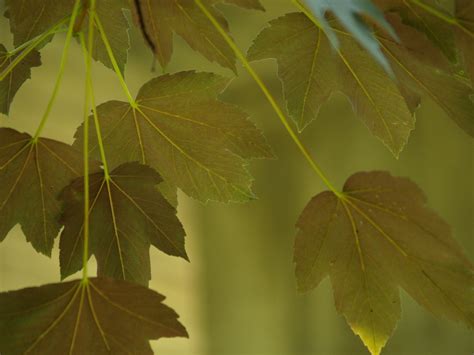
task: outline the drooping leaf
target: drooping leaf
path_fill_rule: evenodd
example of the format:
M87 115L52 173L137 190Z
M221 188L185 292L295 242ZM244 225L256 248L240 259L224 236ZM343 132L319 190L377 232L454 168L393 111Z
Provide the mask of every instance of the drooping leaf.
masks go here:
M297 225L299 229L295 243L295 257L297 282L300 290L308 291L317 286L328 275L331 281L337 310L344 315L354 332L359 335L372 354L379 354L395 327L401 313L399 291L400 286L422 306L435 315L466 323L471 328L474 324L474 268L451 235L449 226L426 206L426 199L422 191L409 179L393 177L385 172L356 173L349 178L343 189L344 197L340 198L330 192L323 192L312 199L300 217Z
M134 110L127 102L111 101L99 106L98 111L107 158L109 165L114 166L130 161L139 161L156 169L166 181L173 183L189 195L204 202L208 200L227 201L244 201L253 197L250 187L252 179L245 167L245 159L273 157L272 153L262 134L247 118L246 114L234 106L217 100L216 96L226 87L228 80L217 75L208 73L182 72L176 74L161 76L150 81L142 87L137 97L138 109ZM99 156L95 130L91 128L91 154L95 157ZM82 147L82 127L77 132L74 146Z
M128 0L101 0L96 2L97 6L96 11L98 17L99 17L121 72L124 72L128 57L128 51L130 47L130 43L128 31L128 23L123 10L128 8ZM113 69L113 67L97 26L95 26L94 40L92 52L93 58L101 62L109 68ZM86 34L87 32L88 15L83 20L83 27Z
M137 25L139 26L146 41L163 68L169 63L173 50L173 31L185 40L191 48L200 53L209 60L217 63L236 72L235 54L206 16L202 12L193 0L177 0L173 1L165 0L134 0L132 3ZM247 8L263 9L258 0L205 0L204 2L208 9L228 32L228 24L222 13L213 5L224 2Z
M10 23L10 29L13 35L13 41L16 48L25 43L53 27L61 21L67 18L71 15L74 6L75 0L25 0L21 1L13 0L6 0L6 6Z
M7 7L10 20L10 28L13 35L15 46L18 46L40 35L71 15L74 6L75 0L35 0L13 1L7 1ZM128 26L123 10L129 6L127 0L102 0L97 2L96 12L102 23L120 69L123 72L127 59L127 55L129 47ZM100 61L109 68L112 68L108 55L97 28L95 25L95 37L92 54L94 59ZM88 11L87 7L83 6L79 14L75 27L75 31L84 30L87 34L88 22Z
M413 27L422 32L440 49L451 62L457 61L457 53L454 35L451 25L444 22L410 0L374 0L375 4L379 6L383 11L390 12L397 12L402 18L404 23ZM423 4L442 12L446 12L449 17L448 10L442 7L438 0L423 0Z
M41 61L40 54L36 51L31 51L0 83L0 112L8 115L11 104L15 95L24 82L31 77L31 68L41 66ZM5 47L0 43L0 75L19 54L14 55L10 55Z
M396 84L383 70L376 65L370 55L360 48L351 36L347 36L343 30L337 28L337 32L341 33L339 51L335 52L324 33L317 27L303 13L292 13L271 21L270 26L262 31L255 40L248 54L250 60L277 58L279 76L283 83L285 96L290 114L302 131L317 115L322 105L337 90L347 95L351 101L354 109L375 136L377 136L397 157L405 144L414 125L415 120L400 94Z
M162 181L158 186L159 191L163 196L173 207L177 208L178 206L178 191L176 185L175 185L170 182L166 181Z
M325 32L333 45L337 48L339 47L339 42L336 34L326 20L325 15L327 11L331 12L339 19L342 24L382 66L386 72L391 73L390 65L384 56L377 41L372 34L372 29L362 20L362 15L370 16L374 20L386 31L394 38L397 38L396 34L390 25L386 20L382 11L373 4L371 0L303 0L312 11L323 27Z
M151 245L168 254L187 258L184 246L184 230L176 215L176 209L170 205L158 191L157 186L162 180L158 174L150 168L136 163L127 163L113 170L108 181L101 172L90 176L90 194L92 203L90 209L90 254L95 255L98 266L98 275L137 282L146 285L151 278L149 249ZM64 190L61 197L64 202L64 213L62 220L65 226L60 238L60 261L62 279L82 268L83 242L83 209L84 203L83 194L84 188L83 179L79 178Z
M424 33L435 45L441 49L446 56L452 63L457 64L460 59L470 74L472 80L474 69L474 23L474 3L469 0L455 0L453 9L450 5L454 4L450 1L428 0L424 0L420 2L416 2L412 0L376 0L376 3L383 9L387 11L394 11L400 14L404 22Z
M0 128L0 241L4 240L7 234L16 224L20 224L28 242L38 251L46 255L50 255L55 237L59 232L61 225L57 219L61 212L61 205L57 199L62 189L74 179L82 174L82 159L80 153L68 145L50 139L40 138L36 143L32 142L32 136L7 128Z
M400 46L382 34L377 32L377 37L383 47L387 57L393 63L392 67L399 83L401 93L405 98L409 106L420 99L420 94L429 97L444 110L448 117L452 120L470 136L474 136L474 102L472 98L474 94L473 87L457 77L451 64L442 54L423 34L408 26L403 24L397 16L390 16L389 18L392 24L396 29L404 45Z
M0 294L0 352L6 355L27 354L92 354L96 355L107 354L153 354L149 340L167 337L187 337L187 332L179 321L175 311L163 304L165 297L145 287L123 281L101 278L91 278L87 284L75 281L19 290Z

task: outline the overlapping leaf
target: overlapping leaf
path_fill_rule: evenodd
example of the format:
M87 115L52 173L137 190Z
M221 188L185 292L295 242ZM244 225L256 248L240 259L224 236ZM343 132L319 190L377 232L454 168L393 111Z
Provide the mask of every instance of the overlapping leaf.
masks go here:
M59 23L71 15L75 0L27 0L17 1L9 0L7 3L8 15L10 19L10 28L13 35L15 46L18 46L42 34ZM96 12L101 21L115 56L120 69L123 71L126 63L129 46L128 27L128 23L122 10L128 7L128 2L125 0L102 0L97 2ZM95 27L96 31L92 54L94 59L101 61L105 65L112 68L108 55L97 28ZM84 6L80 11L76 24L75 30L85 29L87 33L88 15L88 10Z
M36 51L32 51L0 82L0 112L8 115L11 104L15 95L24 82L31 77L31 68L41 66L41 61L40 54ZM10 55L5 47L0 43L0 74L6 69L19 54L14 55Z
M414 29L401 23L400 19L396 16L390 16L391 22L396 29L404 45L400 46L379 32L377 36L387 56L393 63L392 67L398 80L401 93L405 98L409 106L414 107L413 103L420 100L420 94L429 97L443 109L447 115L452 120L469 135L474 136L474 102L472 98L474 94L472 86L455 76L451 64L441 53L425 36Z
M447 114L455 122L470 135L474 135L474 104L472 100L473 90L465 81L460 80L454 75L451 63L443 56L441 51L430 42L423 33L401 22L398 16L393 14L387 17L401 38L401 45L379 30L375 35L391 65L397 81L392 81L390 77L376 68L368 55L357 46L349 33L342 29L334 28L341 38L341 47L339 53L335 54L331 52L328 41L314 24L302 14L289 14L270 23L270 27L263 30L255 41L249 52L249 59L254 60L269 58L276 58L279 65L279 76L283 82L289 113L301 129L316 117L321 106L333 91L341 91L350 97L356 112L360 114L373 133L383 141L395 155L399 153L407 139L414 124L414 119L410 113L415 111L421 99L420 95L426 95L435 101Z
M68 145L53 140L41 138L34 144L30 135L6 128L0 128L0 242L4 239L8 233L16 224L20 224L28 242L30 242L37 251L47 255L51 254L54 240L62 226L57 219L61 212L61 205L57 199L62 189L74 179L82 174L82 160L81 155Z
M74 6L75 0L23 0L19 1L15 0L6 0L6 7L10 23L10 30L13 35L14 46L17 47L40 35L71 15Z
M474 268L450 234L450 227L426 206L426 198L420 189L408 179L393 177L385 172L355 173L344 185L344 198L339 198L330 192L323 192L312 199L300 217L297 225L299 229L295 244L296 276L300 290L307 291L316 287L326 275L331 278L337 310L344 315L354 332L359 335L372 354L379 354L393 331L400 316L399 286L403 288L421 305L435 315L466 323L471 328L474 324Z
M129 46L130 47L128 31L128 23L123 10L128 8L128 0L101 0L97 2L96 12L101 22L113 52L118 65L123 74L127 62ZM94 59L100 61L109 68L113 68L112 64L100 34L96 25L95 28L94 41L92 49L92 55ZM84 30L87 30L88 16L85 16L83 23Z
M472 48L474 48L474 3L469 0L455 0L453 10L448 7L435 0L424 0L421 2L416 2L412 0L376 0L377 4L387 11L395 11L399 13L403 19L404 23L414 27L425 34L436 46L440 48L449 60L456 64L460 59L470 74L472 80L474 69L474 53Z
M446 56L452 62L457 61L457 53L455 40L451 25L434 16L411 0L376 0L374 1L383 11L390 12L396 12L400 14L405 24L412 26L426 35ZM448 11L440 5L438 0L423 0L423 4L429 6L437 11L445 12L449 15Z
M228 80L210 73L181 72L176 74L161 76L150 81L142 87L137 97L138 108L134 109L127 103L115 101L108 102L97 107L108 162L112 167L128 161L139 161L156 169L165 180L175 184L187 194L202 201L215 200L224 202L233 201L244 201L253 197L250 187L252 179L245 167L245 159L273 157L271 151L260 131L248 120L246 114L236 107L217 100L216 96L227 86ZM74 146L82 147L82 127L77 132ZM91 152L93 156L100 156L97 144L92 143ZM91 143L96 141L95 129L90 130Z
M214 61L227 68L236 71L235 60L235 54L225 41L222 36L202 12L193 0L157 0L153 1L147 0L134 0L133 5L136 20L148 45L150 46L159 62L164 67L169 63L173 50L173 31L185 40L191 48L199 52L210 61ZM205 0L204 2L212 14L228 32L228 24L221 12L213 6L219 3L230 3L242 7L262 10L263 8L258 0Z
M261 32L250 49L248 55L250 60L277 58L279 76L283 82L285 95L289 112L301 131L305 127L317 116L321 106L335 91L343 92L349 97L355 110L374 135L378 137L397 157L408 139L410 132L414 127L415 120L408 108L395 83L382 69L378 67L369 54L358 46L351 36L344 35L340 36L340 48L336 54L324 33L317 27L303 13L292 13L270 22L270 26ZM340 33L346 33L339 29Z
M387 31L394 38L396 38L396 34L384 17L383 12L373 4L371 0L303 0L313 12L322 25L333 45L337 48L339 47L339 42L336 34L326 20L325 15L327 11L331 11L341 22L346 29L355 37L384 68L386 72L391 72L389 63L384 56L377 41L372 34L372 29L362 20L362 15L368 15Z
M27 354L92 354L96 355L107 354L153 354L149 340L167 337L187 337L187 332L178 320L178 316L173 310L162 303L165 297L147 288L127 282L102 278L91 278L87 284L75 281L19 290L0 294L0 352L6 355Z
M176 210L165 200L156 187L162 180L154 170L137 163L130 163L119 166L112 172L108 181L101 172L90 176L90 193L91 197L90 218L90 253L95 255L98 265L98 275L137 282L146 285L151 278L149 250L152 245L168 254L187 258L184 246L184 230L176 215ZM83 179L79 178L66 188L61 197L64 202L64 214L62 220L65 226L60 238L60 253L61 277L66 277L83 268L83 208L84 204L83 193L84 188Z

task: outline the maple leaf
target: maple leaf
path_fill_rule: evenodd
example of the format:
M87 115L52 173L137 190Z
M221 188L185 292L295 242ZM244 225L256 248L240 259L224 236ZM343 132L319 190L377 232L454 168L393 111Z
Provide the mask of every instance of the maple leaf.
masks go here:
M170 182L166 181L162 181L158 186L158 190L173 207L177 208L178 204L178 191L176 185L175 185Z
M49 139L41 138L35 143L30 135L7 128L0 128L0 135L0 206L0 241L4 240L8 233L16 224L20 224L28 242L38 251L46 255L50 255L55 238L59 232L61 225L57 219L61 212L61 205L57 198L63 188L75 178L82 175L82 157L76 150L66 144Z
M405 0L376 0L377 4L387 11L393 11L399 13L405 23L417 29L426 35L437 47L441 49L447 58L454 64L459 64L459 54L461 54L461 63L467 67L462 69L467 69L471 76L474 77L474 47L474 3L469 0L456 0L454 3L454 11L445 4L435 0L425 0L421 1Z
M80 281L74 281L24 289L0 294L0 352L5 355L26 354L117 354L121 353L146 354L153 354L148 340L166 337L187 337L187 332L178 320L178 316L175 311L163 304L165 297L145 287L123 281L101 278L92 278L85 284Z
M158 191L156 187L162 180L158 174L150 168L136 163L128 163L120 166L111 172L109 181L105 178L103 173L97 173L90 176L90 194L92 202L90 208L90 253L96 256L98 267L98 275L133 281L146 285L151 278L149 249L151 245L170 255L180 256L188 260L184 247L184 230L176 215L176 209L170 205ZM63 191L61 198L64 202L64 213L62 220L65 226L60 238L60 262L62 279L83 268L83 211L84 201L83 197L84 185L83 179L79 178Z
M74 6L75 0L35 0L15 1L9 0L7 3L7 9L10 22L10 28L13 35L15 48L16 47L42 34L62 21L70 17ZM97 2L96 13L101 20L103 26L117 61L119 68L123 72L127 59L127 55L129 47L128 26L128 22L123 12L128 6L127 0L102 0ZM95 31L92 55L94 59L100 61L109 68L113 68L108 56L107 51L98 31L97 26L94 26ZM75 31L84 30L87 34L88 12L88 8L83 6L76 22ZM32 8L37 10L31 12Z
M450 24L444 22L410 0L375 0L374 2L384 11L388 13L393 12L397 12L402 18L404 23L411 26L424 33L444 54L451 62L457 61L457 52L453 32ZM447 12L447 10L440 6L438 0L423 0L423 4L442 12Z
M140 28L147 43L155 54L162 67L166 66L170 61L173 50L173 31L183 38L193 50L197 51L209 60L217 63L236 72L236 59L233 51L224 40L222 36L198 7L193 0L158 0L154 1L146 0L134 0L132 8L135 15L135 22ZM264 10L258 0L206 0L205 2L209 5L208 9L226 31L228 31L228 23L220 11L216 9L213 5L224 2L247 8Z
M74 5L75 0L25 0L21 1L11 0L6 0L6 9L10 23L10 29L13 35L13 41L15 48L40 35L71 15Z
M368 15L374 20L386 31L394 38L397 38L396 33L384 17L384 13L372 3L371 0L303 0L312 11L321 24L331 43L337 48L339 47L339 42L333 29L326 20L325 15L326 11L331 11L340 21L343 25L382 66L386 72L391 73L390 65L384 56L377 41L374 37L371 28L362 20L361 15Z
M395 327L401 313L399 291L400 286L422 306L435 315L463 322L472 327L474 323L474 268L450 234L450 228L445 222L426 206L426 199L422 191L412 182L405 178L396 178L385 172L366 172L355 174L347 180L343 190L343 197L339 198L330 192L324 192L314 197L306 207L297 224L299 231L296 237L295 248L296 277L300 291L308 291L317 286L328 275L331 281L337 310L344 315L354 332L359 335L372 354L379 354Z
M340 37L340 48L336 54L329 41L322 31L302 13L291 13L272 21L269 26L258 35L249 51L248 56L250 60L258 60L270 58L277 58L279 76L283 83L289 113L302 131L318 114L323 103L336 91L346 94L352 103L354 109L375 136L377 136L397 157L405 144L414 125L415 120L400 94L396 84L383 70L376 65L370 55L357 45L351 36L344 35ZM334 28L339 32L345 33L340 29Z
M129 103L114 101L107 102L97 108L108 164L112 167L130 161L139 161L156 169L165 180L175 184L187 194L202 201L215 200L224 202L233 201L244 201L253 197L250 187L252 179L245 167L245 159L274 157L262 134L247 118L246 114L234 106L220 101L215 98L228 85L228 79L209 73L181 72L176 74L160 76L146 83L140 90L136 100L139 108L133 109ZM100 157L95 129L91 127L91 156ZM74 146L81 147L83 140L83 128L77 130Z
M0 82L0 112L8 115L11 104L15 95L24 82L31 77L31 68L41 66L41 61L40 54L36 51L32 51ZM6 69L19 54L14 55L10 55L4 46L0 43L0 74Z
M106 36L110 44L113 53L119 68L123 74L128 56L128 51L130 47L130 42L128 32L128 22L123 10L128 8L128 0L101 0L96 2L96 13L100 20ZM92 48L92 57L101 62L107 67L113 69L107 50L102 40L96 24L94 24L94 40ZM89 20L87 15L83 21L83 25L85 36L87 36L88 28L87 24Z
M392 68L398 80L398 84L401 88L400 92L405 98L409 106L414 110L414 102L420 102L420 94L425 95L430 98L461 128L471 136L474 136L474 102L472 98L474 94L472 86L457 78L450 62L442 54L424 35L411 27L403 24L399 17L395 15L388 17L403 42L403 46L399 46L381 33L377 33L377 37L390 61L393 63Z

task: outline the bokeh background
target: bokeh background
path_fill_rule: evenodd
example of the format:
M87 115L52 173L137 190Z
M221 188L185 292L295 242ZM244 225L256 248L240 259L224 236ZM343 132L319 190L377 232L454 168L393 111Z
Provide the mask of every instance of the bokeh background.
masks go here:
M297 293L293 272L292 251L297 217L311 197L325 189L293 144L258 88L243 69L222 96L224 100L241 105L265 133L279 160L253 161L250 168L255 178L254 190L259 198L246 204L228 205L210 203L205 206L184 195L179 194L179 213L187 232L187 247L191 263L167 256L156 250L151 250L153 280L150 287L167 296L167 303L179 313L190 334L190 339L167 339L152 343L156 354L173 355L341 355L369 353L335 310L330 283L327 279L313 292L302 295ZM399 160L395 160L385 147L371 134L354 114L348 101L342 95L334 95L322 110L317 120L302 133L302 138L332 180L339 186L355 171L383 169L401 176L408 176L423 188L429 199L429 205L451 224L454 235L470 257L474 257L474 231L473 141L427 98L417 113L417 126ZM403 317L385 350L384 355L465 355L474 353L474 341L471 333L462 325L436 319L422 309L402 291ZM57 245L51 259L38 254L26 243L20 228L16 227L0 245L0 291L60 281ZM42 51L43 67L33 69L32 79L25 84L14 101L10 117L0 117L0 125L33 133L50 96L58 68L64 35L59 35ZM82 119L83 101L83 61L79 46L73 44L61 91L44 133L48 137L71 143L74 132ZM229 20L234 37L241 48L246 50L268 20L294 10L289 0L261 0L268 12L247 11L230 6L220 6ZM125 78L134 94L144 82L161 73L159 65L153 73L153 58L135 28L130 31L132 46ZM192 69L215 72L231 77L233 73L206 61L176 36L173 61L166 70L172 72ZM93 68L98 102L125 98L113 72L96 63ZM281 103L281 85L276 76L276 63L270 60L253 64ZM0 42L12 48L7 20L2 18L0 22ZM5 6L0 0L0 13Z

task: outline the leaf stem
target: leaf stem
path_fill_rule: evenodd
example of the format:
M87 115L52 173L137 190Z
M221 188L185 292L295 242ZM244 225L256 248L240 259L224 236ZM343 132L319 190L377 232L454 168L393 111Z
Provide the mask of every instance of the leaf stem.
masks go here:
M98 28L103 42L114 70L119 80L124 92L126 95L131 106L135 109L139 106L131 94L129 89L125 81L122 73L119 67L111 46L102 24L96 13L94 16L95 22Z
M86 62L86 83L89 89L89 98L93 113L94 122L97 138L101 159L103 166L105 180L110 180L110 171L108 167L104 145L100 125L96 108L94 91L93 88L92 77L90 67L91 66L87 67L88 63L90 66L90 63L86 60L90 58L87 56L88 50L85 41L84 36L81 32L80 36L80 40Z
M84 232L83 271L82 282L86 284L88 283L88 271L89 249L90 219L89 220L90 208L90 188L89 165L89 120L88 116L90 103L94 106L92 102L90 80L91 76L92 56L91 51L94 39L94 20L96 5L96 0L90 0L88 38L88 51L85 52L86 71L85 90L84 121L84 140L83 144L84 170ZM80 40L83 47L85 50L85 42L83 33L80 33Z
M200 0L195 0L196 4L213 25L234 52L237 57L248 72L260 88L263 93L280 119L281 122L292 139L312 168L330 190L340 198L343 194L337 190L329 180L315 161L311 156L308 150L300 140L298 136L291 126L288 120L282 110L269 90L260 77L252 67L243 53L212 14Z
M307 17L321 30L325 33L325 31L323 27L319 21L313 16L299 0L292 0L293 4Z
M68 18L62 20L52 27L47 31L40 35L29 41L24 43L18 47L13 50L8 52L8 56L11 56L15 54L20 51L22 51L21 54L14 58L14 59L0 74L0 81L4 80L9 73L31 52L48 37L60 32L62 32L58 29L70 19Z
M52 94L42 118L35 134L33 138L33 142L36 143L48 119L53 106L60 88L66 65L68 57L69 49L71 41L73 34L73 29L76 18L81 4L81 0L76 0L70 20L64 47L62 53L59 71Z
M42 36L42 40L46 40L47 37L50 36L60 33L62 33L67 32L67 28L61 28L61 26L65 24L69 18L63 20L59 23L51 28L51 32L49 31L48 31L32 39L9 51L8 52L8 56L10 57L23 50L32 46L34 48L40 44L41 43L37 43L37 39L38 41Z
M84 181L84 218L83 223L84 227L83 232L84 241L83 248L83 264L82 283L88 283L88 270L89 248L90 220L89 222L90 196L89 157L89 128L88 115L90 102L89 97L90 93L88 84L86 78L85 87L84 114L84 124L83 128L84 132L83 149Z

